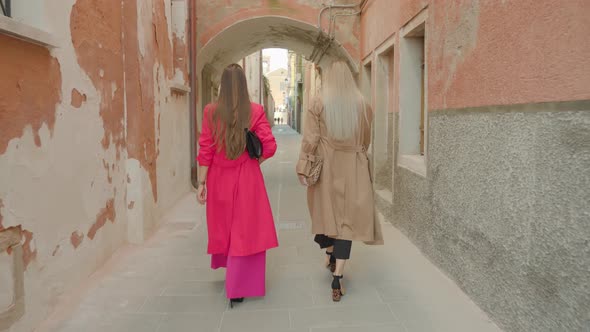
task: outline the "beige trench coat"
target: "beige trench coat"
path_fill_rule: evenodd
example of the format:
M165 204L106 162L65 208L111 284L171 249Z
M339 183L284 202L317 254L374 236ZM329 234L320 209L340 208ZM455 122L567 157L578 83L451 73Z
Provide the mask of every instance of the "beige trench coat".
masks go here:
M323 159L323 168L318 182L307 189L308 207L312 218L312 234L323 234L336 239L362 241L368 244L383 244L383 239L380 225L376 218L372 184L371 180L369 162L366 152L371 140L371 134L372 110L366 105L365 114L361 116L359 132L351 139L344 141L336 141L328 137L321 100L314 100L306 114L304 125L304 132L299 159L296 168L297 174L305 176L309 176L311 161L318 157Z

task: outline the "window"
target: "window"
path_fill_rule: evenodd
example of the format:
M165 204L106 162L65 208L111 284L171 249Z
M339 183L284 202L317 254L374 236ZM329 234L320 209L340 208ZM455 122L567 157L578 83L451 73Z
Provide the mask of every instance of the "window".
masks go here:
M11 17L15 20L19 22L42 30L46 28L45 15L45 0L18 0L16 1L9 1L11 8Z
M374 132L373 150L374 154L374 163L375 173L377 177L376 188L378 191L382 189L388 191L390 197L393 190L393 174L392 170L393 160L393 154L394 106L393 101L395 96L394 89L394 39L392 37L376 50L375 73L375 79Z
M425 158L427 151L427 66L425 46L426 34L426 11L423 11L401 30L402 36L400 43L400 127L399 165L405 167L421 175L426 176L426 165Z
M372 72L373 68L371 60L373 56L372 55L367 58L369 59L363 65L361 75L361 86L363 95L365 102L373 108L373 77ZM374 162L374 157L375 153L374 148L374 140L375 126L373 126L371 136L371 142L368 148L369 158ZM374 174L374 168L375 166L373 162L371 172Z
M8 17L11 17L11 0L0 0L0 4L1 14Z
M10 35L34 43L50 47L56 47L57 43L52 35L46 31L47 27L46 22L46 0L20 0L16 1L8 0L0 0L0 10L2 15L0 15L0 33Z

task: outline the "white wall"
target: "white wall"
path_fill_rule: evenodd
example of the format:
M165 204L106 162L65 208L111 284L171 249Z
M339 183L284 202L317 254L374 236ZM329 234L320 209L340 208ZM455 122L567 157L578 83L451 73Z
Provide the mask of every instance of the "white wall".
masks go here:
M48 16L47 18L48 12L46 6L47 0L11 0L11 17L15 20L42 30L48 31L50 30L47 24Z
M248 87L250 95L251 101L258 103L262 103L262 67L262 51L259 51L248 56L244 59L245 71L248 83Z

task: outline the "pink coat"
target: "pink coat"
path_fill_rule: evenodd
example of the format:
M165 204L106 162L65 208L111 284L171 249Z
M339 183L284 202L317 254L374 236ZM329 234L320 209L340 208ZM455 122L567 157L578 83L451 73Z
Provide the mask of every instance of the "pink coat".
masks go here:
M205 107L201 134L199 138L199 151L197 159L200 165L209 167L207 178L207 200L206 209L208 232L208 254L222 254L230 256L246 256L255 254L277 246L278 242L272 212L260 166L257 160L251 159L246 151L236 160L228 160L223 149L218 150L211 132L210 113L215 111L215 104L210 104ZM263 149L263 156L266 160L275 154L277 145L262 105L252 103L251 125L250 130L256 133L262 143Z

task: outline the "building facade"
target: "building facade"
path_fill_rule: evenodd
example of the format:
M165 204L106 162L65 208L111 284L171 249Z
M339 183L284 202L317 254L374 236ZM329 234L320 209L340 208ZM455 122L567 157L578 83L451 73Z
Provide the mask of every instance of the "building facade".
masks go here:
M0 157L0 331L32 331L50 312L58 299L84 281L118 249L128 243L141 243L162 223L161 216L191 189L190 172L189 28L188 2L183 1L87 0L47 2L43 1L12 1L11 13L0 11Z
M241 64L244 69L246 77L251 101L263 105L267 114L267 118L272 125L274 122L275 102L273 97L270 93L270 87L264 75L264 68L268 65L269 61L262 54L262 50L249 55L241 60Z
M288 73L287 69L280 68L265 74L269 82L271 92L276 104L277 109L278 108L285 105L287 90L288 81L287 83Z
M363 3L360 25L361 36L360 79L366 97L375 110L373 154L376 193L380 214L404 233L506 331L582 331L589 320L582 307L590 305L587 270L590 266L589 246L590 230L588 219L590 135L590 58L583 56L590 51L590 40L575 38L590 30L590 22L582 12L590 12L590 3L586 1L403 1L369 0Z
M254 53L242 59L241 64L244 70L246 77L251 101L257 103L262 104L263 94L263 76L262 71L263 67L262 58L262 50Z

